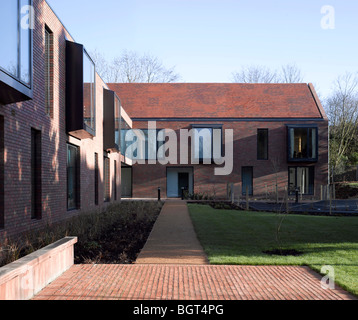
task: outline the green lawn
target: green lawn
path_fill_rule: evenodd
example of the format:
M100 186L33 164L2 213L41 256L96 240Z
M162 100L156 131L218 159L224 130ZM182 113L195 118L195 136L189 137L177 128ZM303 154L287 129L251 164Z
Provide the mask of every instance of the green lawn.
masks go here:
M319 272L324 265L334 266L336 283L352 293L358 296L358 217L333 217L298 215L286 215L281 230L282 247L288 249L295 249L304 253L300 256L283 257L264 254L263 251L279 248L276 239L276 231L280 216L272 213L247 212L231 210L217 210L205 205L189 204L189 210L199 239L202 244L211 264L260 265L306 265Z

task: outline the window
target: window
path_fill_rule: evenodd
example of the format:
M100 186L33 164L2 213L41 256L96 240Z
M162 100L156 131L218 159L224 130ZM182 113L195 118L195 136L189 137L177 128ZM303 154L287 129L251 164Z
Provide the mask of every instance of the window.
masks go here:
M193 154L195 160L205 164L211 164L215 157L221 158L222 154L222 126L217 125L209 126L202 126L197 125L193 126L192 147L194 150Z
M288 151L289 155L288 158L290 162L313 162L318 160L318 131L317 127L305 127L299 126L295 127L291 126L288 129Z
M4 178L5 178L4 173L4 155L5 157L4 150L4 117L0 115L0 229L3 229L5 226L5 218L4 213L5 215L4 204L4 183L5 185Z
M114 196L114 200L117 201L117 162L118 161L114 160L114 173L113 182Z
M32 32L34 19L33 14L32 0L1 0L0 5L0 41L1 45L0 56L0 103L7 104L27 100L32 98L32 92L31 88L32 80Z
M130 127L125 123L126 126L123 129L123 124L122 122L121 137L121 153L126 156L126 152L128 147L137 142L137 148L133 151L133 156L137 160L158 160L158 151L160 147L164 144L163 140L164 136L163 129L149 129L139 129L141 130L133 129L127 129ZM126 135L128 140L126 142ZM132 155L128 154L128 156L132 156ZM160 137L162 139L157 139Z
M80 159L79 147L67 143L67 206L68 210L74 210L80 208L80 163L79 165Z
M51 116L53 116L53 60L53 34L50 29L46 26L45 29L45 101L46 113Z
M31 1L29 0L2 0L0 7L1 11L0 28L1 32L0 37L2 48L7 48L0 50L0 66L6 71L17 79L26 84L29 85L31 80L31 28L30 23L32 18L30 9ZM29 15L27 20L25 14Z
M110 200L110 159L107 157L109 156L104 156L104 167L103 165L104 172L103 177L104 175L104 200L105 202L109 202Z
M83 77L84 81L83 85L84 87L83 89L84 95L83 99L84 103L84 122L88 129L95 132L95 66L88 54L84 50L83 59Z
M98 160L99 162L98 153L95 153L95 168L94 173L95 177L95 191L94 189L95 195L94 193L95 201L95 205L98 205L99 203L99 165Z
M268 160L268 129L258 129L257 136L257 159L260 160Z
M126 136L129 131L131 131L131 129L127 122L121 116L120 129L120 143L119 145L121 154L124 156L126 156L126 152L127 148L133 143L130 141L126 141ZM131 135L131 133L128 134ZM130 138L129 140L131 140Z
M41 132L35 129L31 129L31 218L40 220L42 217L42 171L41 166L42 168L41 145Z
M300 194L307 195L314 195L314 167L290 167L289 170L289 182L290 194L293 195L296 193L296 189Z

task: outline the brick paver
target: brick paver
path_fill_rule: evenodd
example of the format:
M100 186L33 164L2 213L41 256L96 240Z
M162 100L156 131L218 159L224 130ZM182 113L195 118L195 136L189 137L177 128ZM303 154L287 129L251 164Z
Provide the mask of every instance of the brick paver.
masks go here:
M186 202L172 200L165 203L145 246L141 251L136 261L137 264L178 264L201 265L209 264L208 260L198 239L191 220Z
M209 300L340 300L354 298L341 290L325 290L321 288L321 277L306 267L282 266L214 266L208 265L208 260L196 236L188 211L186 203L179 201L167 201L146 244L134 265L76 265L52 283L37 295L33 300Z
M56 280L37 295L33 300L185 300L345 300L354 298L340 289L332 290L322 289L319 276L306 267L276 266L235 266L159 265L75 265L61 277Z

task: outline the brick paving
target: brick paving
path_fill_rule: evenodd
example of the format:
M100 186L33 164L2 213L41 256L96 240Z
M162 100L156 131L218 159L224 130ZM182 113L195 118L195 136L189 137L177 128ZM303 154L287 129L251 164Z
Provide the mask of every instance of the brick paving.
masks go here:
M209 264L208 260L198 239L191 220L186 202L182 201L171 200L165 203L149 237L146 244L140 253L136 261L137 264L178 264L201 265Z
M310 269L306 267L284 266L214 266L208 265L207 258L196 236L188 211L186 203L179 201L166 202L146 244L134 265L75 265L69 270L39 293L33 300L337 300L356 299L340 289L332 290L325 290L321 288L321 277Z
M326 290L321 288L320 278L307 267L275 266L225 266L161 265L140 265L75 265L61 277L56 280L36 296L33 300L215 300L347 300L354 299L342 290Z

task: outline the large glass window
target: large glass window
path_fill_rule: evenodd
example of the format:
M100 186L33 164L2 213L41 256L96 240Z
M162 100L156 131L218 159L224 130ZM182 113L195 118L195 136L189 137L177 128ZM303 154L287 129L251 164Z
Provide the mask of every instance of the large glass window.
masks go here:
M163 139L158 139L158 135L163 133L161 129L153 130L143 129L139 130L133 129L121 129L122 134L121 139L122 154L126 156L132 156L129 154L127 155L126 152L128 147L135 143L137 148L133 150L133 157L137 160L158 160L158 149L165 143L162 141L157 141Z
M131 140L132 136L131 129L127 122L125 121L123 117L121 117L120 132L120 134L119 133L116 132L116 141L119 135L120 135L120 144L119 145L121 154L125 156L126 156L126 152L127 148L133 143L130 141L126 141L126 138L127 132L129 136L130 135L127 140Z
M18 80L29 86L31 82L31 42L32 18L31 0L1 0L0 5L0 41L1 45L0 56L0 67Z
M79 197L80 199L79 186L79 147L72 145L68 144L67 147L67 204L68 210L73 210L79 208Z
M215 154L219 158L221 157L222 149L222 127L193 127L192 147L194 148L194 159L202 163L208 163L206 164L212 163Z
M296 190L297 192L298 190L299 194L307 195L313 195L314 193L314 167L293 167L289 168L289 182L290 194L295 194Z
M317 161L318 157L318 131L316 127L289 127L288 146L289 157L289 161Z
M95 130L95 65L86 52L84 52L83 59L83 64L84 98L84 122L87 127L94 132Z

